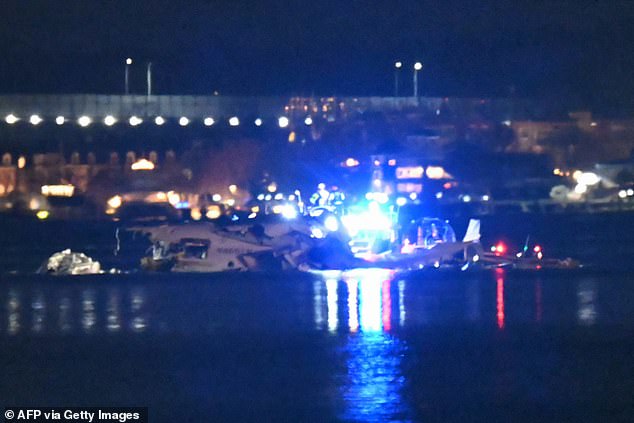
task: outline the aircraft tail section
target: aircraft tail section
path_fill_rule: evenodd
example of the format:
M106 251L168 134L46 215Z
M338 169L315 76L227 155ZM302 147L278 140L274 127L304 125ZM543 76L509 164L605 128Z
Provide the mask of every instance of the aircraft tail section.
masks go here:
M470 219L468 227L466 233L464 237L463 242L472 242L479 241L481 236L480 233L480 220L476 219Z

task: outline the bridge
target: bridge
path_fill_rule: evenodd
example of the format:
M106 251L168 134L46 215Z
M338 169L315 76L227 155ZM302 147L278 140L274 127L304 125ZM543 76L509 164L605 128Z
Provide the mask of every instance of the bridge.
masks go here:
M147 118L160 116L166 119L179 119L184 116L191 121L202 121L206 118L213 118L216 122L226 121L232 117L245 118L259 118L265 121L285 116L303 120L307 115L314 118L343 119L349 116L369 111L378 112L392 112L415 111L425 114L435 115L446 114L467 119L476 117L500 120L545 116L554 112L544 105L527 100L412 97L238 97L234 96L130 95L75 94L71 95L0 95L0 116L6 123L28 121L34 115L39 117L42 122L52 122L58 117L64 118L61 124L87 116L94 122L102 122L105 117L110 116L120 121L127 121L133 116Z

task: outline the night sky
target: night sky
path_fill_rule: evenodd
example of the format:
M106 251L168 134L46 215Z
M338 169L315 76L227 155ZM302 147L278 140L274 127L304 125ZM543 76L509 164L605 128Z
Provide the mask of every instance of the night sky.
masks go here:
M411 94L411 65L419 59L425 66L420 76L421 94L436 96L524 96L580 102L596 109L622 109L634 106L634 2L628 1L437 1L392 0L388 1L339 0L183 1L3 0L0 16L0 93L122 93L125 57L132 56L131 90L141 93L145 88L145 64L152 61L156 94L209 94L217 89L221 94L258 95L393 95L394 61L400 58L406 66L401 76L403 94Z

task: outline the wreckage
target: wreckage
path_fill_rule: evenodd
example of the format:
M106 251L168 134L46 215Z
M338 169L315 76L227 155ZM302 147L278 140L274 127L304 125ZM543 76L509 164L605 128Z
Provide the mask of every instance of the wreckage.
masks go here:
M37 273L43 274L66 275L76 275L97 274L102 272L100 262L94 260L83 253L77 252L73 252L69 249L68 249L55 253L46 260L40 267Z
M345 267L362 265L362 261L354 257L347 248L349 237L338 227L333 230L332 223L335 216L328 216L326 221L314 218L300 218L292 220L260 221L243 224L221 225L211 222L206 222L129 228L128 230L147 235L152 244L147 256L142 259L142 267L147 270L170 270L176 272L207 272L257 270L278 270Z
M455 267L464 270L472 266L485 267L508 267L520 269L563 268L580 267L579 263L571 259L561 260L554 259L542 260L542 256L508 255L486 252L480 243L480 221L472 219L463 240L456 240L454 231L445 220L425 218L415 223L414 228L397 239L387 240L379 237L375 239L367 233L363 233L365 248L360 249L358 240L350 236L337 216L328 212L315 216L300 216L293 220L281 219L255 220L237 224L221 225L211 222L203 222L147 227L132 227L130 231L146 234L152 244L141 264L145 270L167 270L177 272L210 272L260 270L316 270L366 268L370 267L403 270L416 270L428 267ZM376 245L388 246L377 250Z

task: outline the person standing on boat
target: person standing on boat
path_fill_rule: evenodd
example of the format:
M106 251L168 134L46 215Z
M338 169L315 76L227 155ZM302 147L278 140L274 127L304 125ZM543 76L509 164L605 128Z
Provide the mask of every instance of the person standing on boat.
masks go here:
M338 186L333 186L328 197L328 205L332 207L335 213L339 215L343 215L344 209L345 194L340 190L339 190Z
M310 202L313 207L322 207L327 205L330 193L325 187L325 183L320 183L317 190L310 198Z

